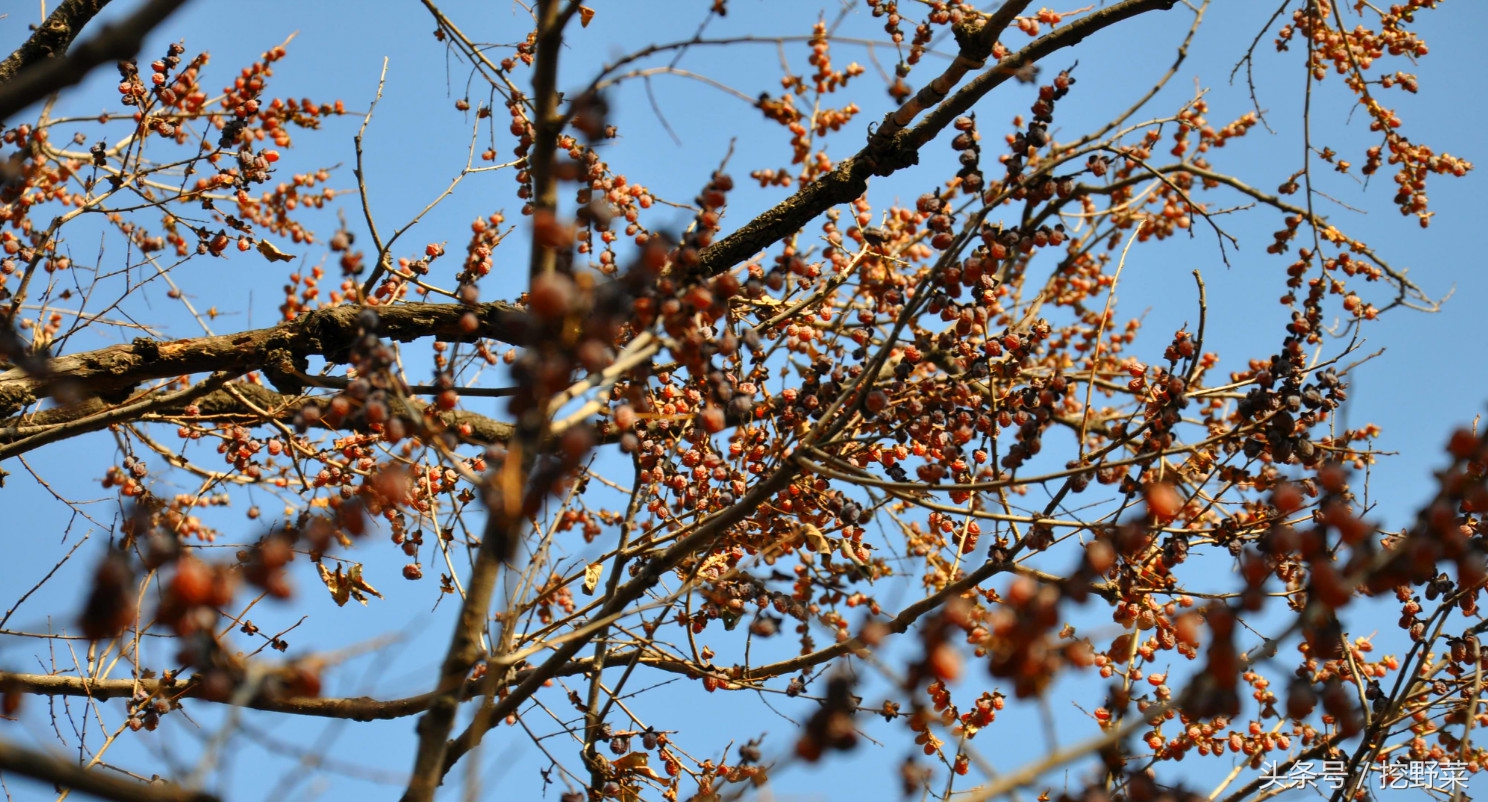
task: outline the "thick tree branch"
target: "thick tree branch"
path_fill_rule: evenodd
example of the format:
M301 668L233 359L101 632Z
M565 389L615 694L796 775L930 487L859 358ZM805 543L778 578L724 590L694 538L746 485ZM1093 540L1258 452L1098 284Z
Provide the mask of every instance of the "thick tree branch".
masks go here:
M78 45L62 58L37 58L0 84L0 121L5 120L28 105L64 88L78 83L94 68L107 62L127 59L136 55L146 36L159 24L185 2L185 0L151 0L130 17L106 27L96 36ZM43 29L52 24L55 14L43 25ZM15 54L4 63L9 65ZM63 7L73 4L68 0ZM76 36L76 28L70 34Z
M157 679L129 679L91 680L77 676L12 673L0 671L0 689L40 696L87 698L101 701L132 698L137 690L158 698L189 700L239 706L255 710L320 718L342 719L362 722L403 718L424 712L438 695L433 691L405 697L383 700L370 697L283 697L259 695L244 699L236 697L212 698L200 696L202 686L188 679L166 687ZM663 671L695 678L705 675L700 668L688 662L651 654L638 656L634 650L624 650L608 655L606 665L633 661ZM582 675L592 671L596 662L592 657L567 661L546 676L563 677ZM481 694L482 680L466 681L455 693L460 702L472 699ZM510 684L520 684L539 669L524 665L510 675ZM749 679L759 679L765 676L762 670L750 672Z
M958 55L946 70L928 83L898 109L888 115L870 138L869 149L884 147L920 113L945 99L947 95L968 72L982 69L1001 34L1029 4L1031 0L1008 0L991 16L984 19L971 19L957 26L954 32L960 48Z
M0 414L8 414L47 395L102 396L106 399L148 381L216 371L243 373L262 369L281 389L298 391L292 372L308 356L320 356L333 363L344 362L361 329L357 318L363 307L340 306L317 310L277 326L231 334L160 342L141 338L134 342L51 359L43 375L32 375L18 368L0 374ZM470 307L453 304L411 303L375 308L379 318L378 336L403 343L427 337L449 341L468 341L482 336L508 342L521 342L525 316L519 309L501 301ZM478 325L470 332L461 326L465 313L475 313Z
M0 63L0 85L9 82L20 71L45 60L62 56L86 24L107 4L110 0L64 0L21 47Z
M239 382L191 400L173 399L159 403L137 419L146 422L171 421L174 425L187 416L187 406L195 406L194 418L201 421L252 426L276 421L288 424L294 422L298 412L308 404L326 401L325 397L285 395L258 384ZM43 410L31 415L17 416L0 422L0 445L106 412L111 407L106 401L94 398L64 407ZM457 409L437 414L445 428L455 430L467 425L470 431L461 439L479 445L505 443L511 436L512 425L467 410ZM363 418L344 421L339 430L370 433ZM422 416L428 404L418 399L409 398L409 412L414 417ZM312 424L317 428L332 428L322 419ZM165 391L158 391L147 398L166 395ZM272 413L266 417L261 411ZM617 432L611 439L619 439Z
M169 422L176 426L188 417L198 421L253 426L276 422L294 424L298 412L310 403L325 404L328 396L284 394L260 384L244 381L191 398L162 388L135 400L130 406L149 403L134 419L144 422ZM0 419L0 454L6 453L3 446L107 413L116 406L96 397L66 405ZM514 425L469 410L457 409L437 412L438 420L445 430L460 431L463 442L479 445L507 444L513 436ZM726 423L733 427L755 419L761 405L767 418L779 414L782 403L779 398L771 398L742 415L730 411ZM618 442L624 433L610 421L602 420L593 423L597 443L606 445ZM332 427L323 419L316 419L311 427L339 431L371 432L364 418L344 420L339 427ZM428 403L418 398L407 398L407 416L417 420L427 415ZM636 431L650 435L663 431L661 421L644 421ZM70 432L68 436L96 430L113 422L109 420L101 425Z
M559 52L562 46L564 24L568 17L559 18L559 0L541 0L537 4L537 29L536 58L533 81L534 113L532 151L528 161L533 191L532 205L534 215L551 214L557 207L557 183L552 175L557 143L564 121L558 114L559 94L556 90ZM554 249L535 244L531 250L530 275L534 277L553 271L558 255Z
M85 697L97 700L129 698L138 690L155 697L171 699L198 699L202 686L189 680L166 686L157 679L133 679L91 680L75 676L26 674L0 672L0 688L26 693L47 696ZM393 719L414 715L425 710L433 694L426 693L392 700L380 700L369 697L336 698L280 697L259 695L247 699L243 706L257 710L306 716L364 721ZM238 698L205 699L201 701L220 701L225 704L238 703Z
M179 391L158 393L126 404L105 409L93 415L83 417L51 427L0 446L0 460L17 455L51 443L132 420L166 406L185 406L198 398L218 389L232 378L234 374L219 371L196 385Z
M143 783L118 775L86 769L69 760L0 740L0 772L30 777L52 783L60 789L66 788L118 802L217 802L217 797L201 792L187 790L175 785L163 783Z

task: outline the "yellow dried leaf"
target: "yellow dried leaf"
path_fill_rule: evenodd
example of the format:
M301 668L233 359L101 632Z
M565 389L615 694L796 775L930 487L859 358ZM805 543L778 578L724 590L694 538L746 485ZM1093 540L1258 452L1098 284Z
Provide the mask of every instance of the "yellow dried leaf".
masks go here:
M636 751L628 754L615 761L613 765L621 771L658 781L663 781L663 777L654 770L649 767L649 756L646 752Z
M349 599L350 593L340 566L338 565L334 574L327 569L323 563L317 563L317 568L321 578L338 606L344 606Z
M364 594L368 593L381 599L382 595L366 582L362 574L363 568L362 564L354 564L347 570L347 580L350 586L350 594L365 606L368 603Z
M796 536L812 551L818 554L827 554L834 550L831 543L816 526L808 523L797 526Z
M599 581L603 572L603 563L596 562L588 565L585 570L582 588L585 595L593 595Z
M366 593L383 599L381 594L366 582L362 575L362 564L353 564L344 574L341 565L337 566L334 573L328 570L323 563L316 565L321 578L338 606L344 606L352 597L363 605L367 605Z
M258 252L271 262L284 261L291 261L296 258L294 255L283 252L267 240L260 239L257 244L257 248Z
M580 17L581 27L587 27L590 22L595 15L595 11L591 8L584 6L579 6L578 10Z

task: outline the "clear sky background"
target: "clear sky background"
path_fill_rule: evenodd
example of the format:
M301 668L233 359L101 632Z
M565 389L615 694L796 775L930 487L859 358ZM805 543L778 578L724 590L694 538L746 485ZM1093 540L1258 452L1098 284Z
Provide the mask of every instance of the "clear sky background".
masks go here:
M385 90L365 137L372 210L384 231L409 219L439 194L465 163L475 117L455 110L455 99L486 100L478 81L430 35L436 25L416 0L222 2L194 0L151 37L140 61L163 55L167 43L184 39L188 54L209 50L206 87L219 87L267 49L295 35L265 94L368 107L387 58ZM1483 411L1488 392L1484 355L1488 284L1479 257L1485 211L1484 172L1432 183L1433 226L1426 232L1392 208L1393 185L1384 170L1369 186L1320 169L1318 187L1356 208L1318 208L1409 273L1432 297L1451 297L1436 315L1397 309L1369 328L1360 355L1386 349L1354 375L1346 421L1381 425L1380 449L1399 453L1372 470L1374 519L1399 528L1430 493L1447 434ZM603 151L607 162L664 198L688 203L729 150L736 183L722 230L730 231L786 195L750 187L749 170L790 165L787 137L744 101L701 82L663 74L652 79L655 107L637 81L610 98L622 136ZM1286 261L1263 254L1278 216L1258 212L1227 217L1223 225L1243 243L1224 266L1211 231L1197 224L1192 237L1134 249L1117 291L1122 313L1147 313L1136 356L1156 362L1172 331L1197 319L1192 269L1202 270L1210 297L1207 348L1221 353L1220 375L1273 352L1286 310L1278 304ZM51 490L15 464L0 497L0 610L7 609L84 535L93 538L12 620L15 630L65 629L107 532L69 514L50 494L95 500L112 440L101 434L41 449L27 459ZM399 579L402 556L384 542L357 554L386 600L338 609L307 572L294 608L262 609L261 627L310 616L292 637L292 653L352 646L393 630L402 640L329 675L327 694L393 697L425 691L434 679L455 606L447 602L431 614L438 585ZM231 800L392 798L411 764L414 719L372 724L290 720L242 714L219 790ZM1477 98L1488 74L1488 4L1457 0L1416 23L1432 53L1417 66L1421 95L1388 94L1413 139L1483 164L1485 113ZM1181 8L1120 25L1045 63L1049 72L1079 60L1075 90L1059 106L1055 137L1072 138L1126 108L1167 69L1191 17ZM809 704L770 696L779 716L752 694L706 694L694 683L678 682L635 700L648 718L722 754L730 738L769 732L766 754L789 751L795 729L781 714L804 720ZM1211 124L1221 125L1252 109L1247 88L1227 77L1274 9L1270 3L1223 0L1211 8L1187 61L1147 116L1166 116L1199 87L1208 92ZM1276 54L1266 35L1254 68L1259 100L1274 133L1259 129L1211 157L1217 167L1270 190L1302 166L1300 52ZM562 57L560 87L582 87L602 63L645 44L690 38L706 15L706 0L593 0L596 17L588 29L572 28ZM275 323L288 267L231 251L228 260L196 259L175 275L198 308L219 308L218 333ZM884 740L815 768L783 771L773 788L780 799L888 799L897 796L896 770L908 746L879 720L864 718L865 733ZM834 22L845 7L839 35L883 41L881 28L862 5L825 0L730 0L728 18L711 21L706 35L805 36L818 16ZM677 65L751 96L780 92L781 52L795 74L808 74L805 43L691 49ZM462 251L473 218L501 210L520 219L509 170L473 176L404 240L407 255L434 241ZM536 798L545 759L524 735L502 728L492 733L476 764L487 797ZM200 732L174 716L157 732L124 739L109 756L131 768L191 762L223 713L205 704L188 706ZM331 186L351 191L352 139L362 119L350 114L315 132L300 132L278 167L282 174L335 166ZM834 64L857 60L870 70L835 103L856 102L864 111L829 151L841 157L859 148L867 125L891 108L871 58L892 70L892 48L834 45ZM461 0L440 7L475 40L511 46L531 28L516 2ZM1332 77L1314 101L1315 136L1358 163L1371 140L1362 114L1347 115L1346 94ZM1047 752L1035 714L1009 715L973 743L1004 770ZM869 185L875 209L896 198L910 200L955 170L948 140L927 146L920 167ZM988 155L994 158L1013 115L1026 113L1034 88L1009 83L976 108ZM54 113L85 116L118 109L114 71L105 68L63 98ZM136 311L172 338L200 334L195 323L160 293ZM527 260L520 232L496 253L497 274L487 286L519 291ZM23 723L0 724L0 737L58 745L47 710L34 699ZM71 658L0 639L0 668L31 671ZM0 50L23 42L41 9L33 3L9 5L0 21ZM1051 699L1066 744L1094 730L1068 703L1075 692L1058 685ZM76 234L68 243L78 261L106 266L122 252ZM306 753L343 760L304 782L277 784ZM8 790L16 800L51 798L40 786L11 778ZM366 230L353 197L341 205L354 232ZM1201 768L1188 761L1197 778L1223 774L1229 759ZM931 55L911 80L924 81L945 62ZM561 735L543 742L566 757L578 747ZM108 500L91 508L106 527L117 508ZM1347 621L1355 636L1392 624ZM511 143L503 130L497 140L498 162L509 158ZM322 214L314 227L324 238L334 227L334 217ZM126 13L138 3L115 0L105 17ZM317 262L322 249L280 246ZM538 715L531 717L537 732L556 731ZM70 351L109 344L78 340ZM501 415L494 402L470 408Z

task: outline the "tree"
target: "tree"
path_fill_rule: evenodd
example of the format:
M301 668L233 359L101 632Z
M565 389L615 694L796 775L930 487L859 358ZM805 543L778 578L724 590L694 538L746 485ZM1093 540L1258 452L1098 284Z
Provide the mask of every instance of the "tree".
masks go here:
M694 36L627 48L592 75L559 68L625 10L546 0L519 9L526 38L496 47L426 0L436 45L450 58L455 109L471 130L465 167L434 202L393 225L375 213L374 161L408 156L364 148L378 103L282 98L273 85L294 68L294 45L274 46L229 82L183 41L131 57L180 2L147 2L89 39L73 41L105 3L66 1L0 69L5 156L0 476L56 499L46 562L7 587L0 770L112 799L231 798L223 764L252 720L416 721L411 741L378 760L417 801L450 784L481 793L477 749L527 740L560 799L720 799L765 792L775 778L853 750L881 716L906 795L940 798L1192 799L1205 770L1234 771L1211 791L1238 802L1309 782L1340 801L1389 785L1461 792L1483 763L1478 593L1484 585L1487 438L1465 427L1451 437L1437 493L1406 526L1384 528L1366 497L1377 429L1341 418L1373 320L1437 309L1430 295L1354 232L1330 192L1390 177L1398 212L1430 224L1427 181L1468 173L1471 164L1409 137L1393 98L1419 89L1410 64L1428 52L1413 26L1434 0L1389 6L1297 0L1256 18L1238 74L1274 57L1303 71L1300 157L1274 190L1253 158L1225 158L1266 120L1259 103L1212 124L1207 96L1171 92L1209 3L1121 0L1061 14L1014 0L992 6L867 0L798 34L708 35L735 7L715 0ZM689 53L757 47L779 46L784 78L769 59L749 63L748 117L715 116L718 163L684 203L606 155L626 135L619 108L664 75L742 92L678 64ZM324 612L333 603L442 605L443 642L416 695L391 698L325 692L389 647L375 640L359 655L324 645L357 608ZM1086 50L1154 15L1188 15L1170 67L1105 122L1072 130ZM1208 261L1168 295L1193 322L1149 335L1115 301L1127 265L1186 239L1203 242ZM1219 368L1205 277L1241 255L1286 312ZM285 291L275 325L239 327L191 301L225 266ZM1017 712L1054 730L1053 687L1078 693L1079 721L1063 720L1049 752L999 774L983 750ZM710 707L753 698L795 720L675 732L659 711L700 687ZM22 110L119 57L118 105L101 116L68 111L66 91L17 124ZM345 116L356 129L344 173L289 170L294 146ZM730 137L758 137L761 117L791 166L737 165ZM467 182L501 191L465 234L445 203ZM1399 617L1399 657L1352 631L1386 606ZM211 723L184 761L156 732ZM48 708L71 757L28 745ZM103 485L103 504L62 487L77 479ZM162 331L160 306L204 334ZM1320 120L1313 97L1347 101ZM840 54L860 49L880 75ZM891 99L881 120L860 110Z

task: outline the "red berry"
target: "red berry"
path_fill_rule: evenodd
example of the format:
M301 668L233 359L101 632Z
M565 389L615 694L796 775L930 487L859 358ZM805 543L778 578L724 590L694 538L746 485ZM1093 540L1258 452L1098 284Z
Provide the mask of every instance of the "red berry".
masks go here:
M185 606L194 606L206 602L212 594L212 573L209 567L194 557L184 557L178 563L176 573L171 584L172 597Z
M568 312L575 300L576 288L570 277L560 273L546 273L534 279L528 297L530 309L541 316L551 318L561 317Z
M704 408L699 417L699 421L703 428L710 433L716 433L723 430L726 424L725 415L723 409L717 406L710 404Z
M1166 522L1176 517L1183 507L1183 499L1170 483L1152 483L1143 491L1151 514L1159 521Z

